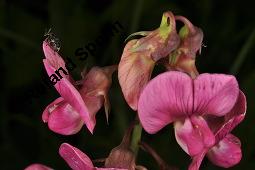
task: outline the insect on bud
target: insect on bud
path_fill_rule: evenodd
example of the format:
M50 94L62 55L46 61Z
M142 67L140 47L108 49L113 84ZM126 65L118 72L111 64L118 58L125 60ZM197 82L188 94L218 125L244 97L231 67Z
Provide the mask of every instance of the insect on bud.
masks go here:
M58 52L60 50L61 44L59 38L57 38L55 34L52 32L51 33L51 28L43 35L47 38L44 40L46 40L52 49L56 52Z

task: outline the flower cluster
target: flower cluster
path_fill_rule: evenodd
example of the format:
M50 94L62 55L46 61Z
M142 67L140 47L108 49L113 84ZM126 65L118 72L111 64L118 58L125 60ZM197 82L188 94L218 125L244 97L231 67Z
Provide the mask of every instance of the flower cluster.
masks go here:
M46 107L42 115L43 121L48 124L50 130L63 135L71 135L80 131L81 127L85 124L91 134L96 124L95 116L99 109L104 105L107 121L110 107L108 96L113 72L118 69L118 77L122 92L127 103L137 114L140 123L145 131L150 134L155 134L167 125L173 123L176 141L180 146L192 159L189 170L198 170L205 155L215 165L226 168L236 165L242 157L240 140L230 132L245 118L246 106L246 97L239 88L236 78L232 75L218 74L198 73L195 63L197 54L201 52L203 33L201 29L195 26L186 18L182 16L176 16L169 11L163 14L159 28L152 31L143 31L131 34L128 38L122 56L118 65L102 67L93 67L89 72L83 71L81 74L82 80L76 81L68 74L62 75L62 79L54 85L60 96ZM137 123L132 123L125 134L120 145L112 149L108 157L103 160L104 166L100 168L96 167L88 156L77 148L66 143L62 144L59 149L59 154L73 170L113 169L146 170L144 166L136 165L136 155L134 150L130 147L132 132ZM46 39L43 43L43 49L45 56L43 62L49 77L60 67L65 68L65 62L58 53L54 50ZM167 165L149 145L141 141L138 145L149 153L158 163L161 170L168 170L177 168ZM155 64L161 64L167 68L165 72L158 75L150 81ZM33 164L25 169L30 170L36 169L47 170L51 168L38 164ZM182 22L184 25L178 32L176 28L176 21ZM137 34L143 38L136 39Z

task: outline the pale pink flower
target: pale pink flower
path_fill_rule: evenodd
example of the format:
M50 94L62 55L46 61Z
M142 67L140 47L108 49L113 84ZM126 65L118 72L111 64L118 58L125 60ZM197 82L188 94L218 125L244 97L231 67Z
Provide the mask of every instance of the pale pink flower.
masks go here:
M80 81L81 87L79 88L75 83L72 78L69 74L65 66L65 62L57 52L53 50L49 44L45 40L43 43L43 48L46 59L43 60L46 70L48 74L51 78L54 78L53 73L59 79L54 86L61 96L57 99L47 106L42 115L42 118L45 123L47 122L50 129L55 132L61 134L65 135L69 135L77 133L82 127L84 122L91 133L92 133L96 123L95 116L98 110L104 105L107 117L108 118L109 103L107 94L111 84L111 74L115 71L117 66L110 66L101 68L97 67L93 67L87 74L83 73L84 78ZM57 72L59 75L56 74L56 70ZM59 69L61 68L65 71Z
M234 76L219 74L201 74L195 79L193 79L185 73L179 72L171 71L159 75L148 83L148 84L143 91L139 100L138 109L138 113L142 126L147 132L152 134L157 132L170 123L174 123L175 134L177 142L181 146L183 150L191 156L194 156L200 153L206 148L212 147L217 139L207 123L207 117L210 116L221 117L227 115L235 105L239 96L240 91L236 80Z

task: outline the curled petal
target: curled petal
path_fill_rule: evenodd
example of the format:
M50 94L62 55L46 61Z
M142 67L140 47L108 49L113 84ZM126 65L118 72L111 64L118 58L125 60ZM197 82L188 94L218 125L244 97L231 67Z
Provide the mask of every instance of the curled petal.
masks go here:
M24 170L54 170L51 168L41 164L35 163L36 164L32 164L25 168Z
M246 98L243 92L240 89L239 94L237 101L234 106L230 112L226 114L225 119L225 121L229 120L236 117L242 116L242 118L244 118L244 117L246 113L247 105ZM239 119L238 123L241 123L239 122L243 120L243 119Z
M59 149L59 153L61 157L65 160L70 167L71 168L74 170L94 170L94 167L92 162L88 156L84 153L75 147L74 147L67 143L62 143Z
M203 37L203 33L201 29L195 26L186 18L182 16L176 16L175 19L178 20L182 21L185 25L180 31L179 34L181 38L181 44L179 48L187 57L195 59L194 58L196 57L196 53L201 49Z
M192 91L192 80L189 76L185 74L180 72L171 71L159 75L150 81L143 91L139 100L138 111L139 118L144 129L149 133L155 133L161 129L168 124L174 121L178 118L184 118L192 113L193 96Z
M79 113L75 111L71 105L65 102L61 102L61 103L54 105L53 108L48 108L52 111L50 111L50 115L48 121L48 125L51 130L57 133L64 135L71 135L76 133L79 132L82 127L84 123L82 119L81 118Z
M195 113L204 114L209 114L218 116L222 116L227 114L233 107L237 100L239 93L239 89L238 84L234 76L221 74L200 74L194 81L194 111Z
M194 116L190 118L192 119L186 118L184 122L178 121L174 122L176 140L185 152L191 156L194 156L202 152L205 148L210 147L214 144L215 140L213 133L212 133L207 124L205 120L201 117L196 117Z
M228 134L227 136L216 145L212 148L211 148L207 154L207 156L211 162L218 166L222 167L227 168L231 167L239 163L241 159L242 155L241 148L240 149L241 145L240 142L238 138L231 134Z
M51 113L56 107L58 105L65 100L61 97L58 98L48 105L43 112L42 117L43 122L46 123L48 122L49 117Z
M180 43L180 39L176 31L176 25L174 16L172 12L168 11L163 14L160 26L159 28L149 32L145 33L147 35L146 36L134 42L136 42L134 45L130 46L127 45L126 47L132 47L128 50L132 53L139 52L145 52L149 51L149 56L147 56L155 61L159 61L158 60L165 57L171 52L178 47L179 43Z
M176 31L176 25L174 16L172 12L170 11L168 11L163 14L160 26L156 32L155 30L155 35L152 34L152 37L148 36L144 39L150 39L151 42L155 48L153 48L153 51L151 55L153 60L156 61L157 61L162 58L165 57L178 47L178 46L180 43L180 39ZM157 32L158 30L158 34Z
M244 119L246 110L246 99L244 94L240 91L238 99L235 105L231 111L225 116L225 120L224 121L220 126L220 127L218 130L215 135L217 142L218 142L221 140L228 134Z

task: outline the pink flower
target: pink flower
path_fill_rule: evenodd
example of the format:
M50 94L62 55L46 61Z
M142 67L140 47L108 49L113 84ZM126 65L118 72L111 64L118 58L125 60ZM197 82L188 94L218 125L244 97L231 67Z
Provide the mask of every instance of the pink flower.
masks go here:
M205 155L207 156L210 161L216 165L221 167L228 168L235 165L240 162L242 155L241 147L241 143L239 139L230 133L240 122L244 119L246 110L246 99L244 93L240 92L236 103L232 110L223 117L219 118L211 117L211 116L206 118L208 123L210 127L213 131L215 135L216 142L213 146L209 148L205 148L202 152L193 157L193 161L190 165L189 170L198 170L201 163Z
M41 164L35 163L36 164L32 164L25 168L24 170L54 170L51 168Z
M128 42L125 47L119 64L118 71L118 76L120 85L126 101L133 110L137 110L137 105L140 93L144 87L150 79L153 69L157 61L171 53L179 45L180 39L176 31L175 19L173 13L169 11L163 14L161 22L160 27L152 31L144 31L135 33L130 35L130 37L137 35L146 36L139 39L134 39Z
M84 153L77 148L70 145L71 144L64 143L60 145L59 152L60 155L67 163L73 170L128 170L126 169L118 168L114 167L110 168L100 168L94 167L94 166L90 158Z
M176 139L178 143L186 153L193 157L202 152L206 148L214 146L218 139L210 128L207 121L208 116L219 117L226 116L234 107L238 107L237 99L238 99L240 91L235 77L229 75L219 74L201 74L195 79L193 79L185 73L171 71L159 75L148 83L148 84L144 89L139 100L138 109L138 113L142 126L147 132L152 134L157 132L165 126L173 122L174 126Z
M47 106L42 115L43 121L48 123L49 128L53 131L57 133L65 135L69 135L77 133L82 127L84 122L91 133L92 133L96 123L95 116L98 110L104 105L107 117L108 118L109 103L107 95L109 89L111 84L111 77L112 73L116 70L116 66L110 66L101 68L97 67L93 67L88 74L83 73L84 80L80 80L82 87L80 88L76 85L72 78L69 74L65 66L65 63L59 54L51 48L49 44L45 40L43 43L43 48L46 59L43 60L46 70L51 79L56 81L54 86L61 96L57 99Z

